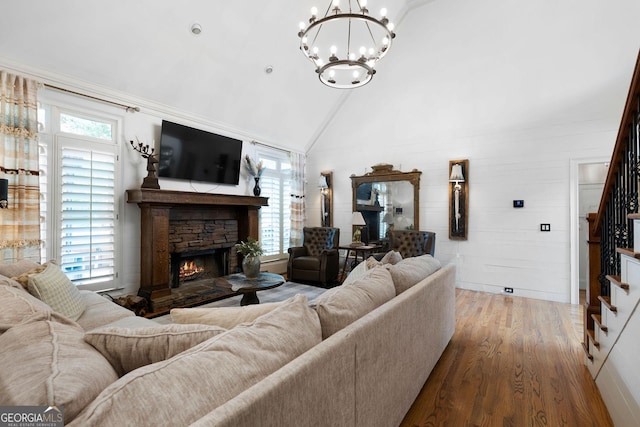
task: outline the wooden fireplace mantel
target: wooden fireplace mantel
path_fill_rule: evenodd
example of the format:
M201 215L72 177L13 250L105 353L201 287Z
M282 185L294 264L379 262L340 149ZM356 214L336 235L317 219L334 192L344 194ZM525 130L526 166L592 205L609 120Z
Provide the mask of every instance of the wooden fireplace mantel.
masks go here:
M259 240L259 218L258 214L260 207L268 205L268 198L262 197L187 192L150 189L128 189L126 193L128 203L137 203L141 210L140 263L140 288L138 295L145 297L153 304L153 299L171 295L170 280L170 244L169 240L170 220L175 219L187 220L204 218L221 219L232 219L238 221L238 236L242 241L248 237Z
M259 207L268 205L268 198L262 197L235 195L216 194L150 189L131 189L126 191L128 203L166 205L215 205L238 206L254 206Z

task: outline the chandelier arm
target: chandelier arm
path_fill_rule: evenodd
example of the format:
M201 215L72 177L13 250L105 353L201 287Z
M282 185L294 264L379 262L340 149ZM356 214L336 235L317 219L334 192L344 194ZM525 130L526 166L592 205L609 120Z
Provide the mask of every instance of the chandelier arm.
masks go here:
M317 29L316 34L315 34L311 44L314 45L317 39L322 28L323 24L320 24ZM313 27L309 27L310 30Z
M330 9L331 11L332 2L330 1L324 16L325 18L329 15Z
M371 37L371 39L374 45L376 45L376 41L370 26L369 24L370 23L366 21L364 22Z
M320 24L312 41L312 44L315 44L323 25L321 24ZM329 4L325 13L324 18L325 18L329 15L330 9L331 11L332 2L329 2ZM312 25L307 29L310 29L314 26Z
M352 21L350 17L348 20L348 31L347 50L347 57L348 59L351 51L351 25Z

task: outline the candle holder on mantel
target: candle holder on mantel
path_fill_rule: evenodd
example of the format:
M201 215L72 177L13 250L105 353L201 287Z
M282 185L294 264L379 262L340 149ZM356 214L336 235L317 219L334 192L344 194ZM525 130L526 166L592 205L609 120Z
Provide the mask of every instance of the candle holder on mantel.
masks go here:
M132 139L130 142L133 149L141 154L143 158L147 159L147 175L144 179L141 188L160 189L159 183L156 174L155 164L159 163L155 157L154 152L154 148L149 146L149 144L144 144L138 141L136 145Z

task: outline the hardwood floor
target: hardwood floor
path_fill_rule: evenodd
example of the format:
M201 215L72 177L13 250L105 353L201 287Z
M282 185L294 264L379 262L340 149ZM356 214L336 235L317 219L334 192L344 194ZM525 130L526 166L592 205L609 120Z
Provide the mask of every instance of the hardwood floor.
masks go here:
M456 291L456 330L451 341L401 425L405 427L424 426L614 426L595 384L583 362L584 354L581 345L581 331L573 326L577 320L581 329L581 306L462 290Z

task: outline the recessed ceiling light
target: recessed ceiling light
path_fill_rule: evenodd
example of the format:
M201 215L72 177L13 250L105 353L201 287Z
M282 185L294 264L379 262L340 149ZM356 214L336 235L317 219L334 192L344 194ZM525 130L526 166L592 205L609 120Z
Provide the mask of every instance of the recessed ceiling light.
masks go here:
M192 34L197 35L198 35L201 33L202 29L201 25L197 23L195 23L191 26L191 30Z
M267 74L271 74L273 71L273 66L269 65L267 67L266 65L265 72Z

